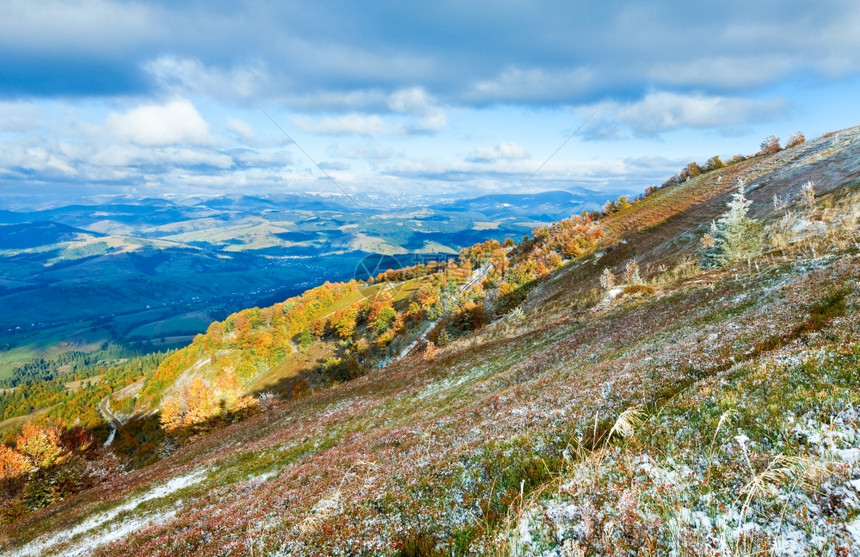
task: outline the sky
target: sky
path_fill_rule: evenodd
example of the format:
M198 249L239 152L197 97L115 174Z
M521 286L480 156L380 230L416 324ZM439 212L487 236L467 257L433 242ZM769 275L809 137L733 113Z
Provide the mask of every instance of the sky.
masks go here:
M171 196L305 192L426 196L462 196L581 188L634 192L664 181L690 161L755 153L766 136L803 132L808 138L860 124L860 2L851 1L630 1L358 2L222 1L156 2L0 0L0 206L6 200Z

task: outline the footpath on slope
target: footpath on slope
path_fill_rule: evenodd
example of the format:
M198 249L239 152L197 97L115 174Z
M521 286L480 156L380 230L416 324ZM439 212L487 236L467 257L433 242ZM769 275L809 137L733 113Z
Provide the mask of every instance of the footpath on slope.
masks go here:
M438 324L442 319L441 317L432 322L427 323L416 339L400 352L397 356L386 362L382 362L386 365L400 361L408 355L421 343L425 341L427 336ZM494 267L491 261L489 261L474 271L467 282L459 287L458 292L462 294L481 282Z

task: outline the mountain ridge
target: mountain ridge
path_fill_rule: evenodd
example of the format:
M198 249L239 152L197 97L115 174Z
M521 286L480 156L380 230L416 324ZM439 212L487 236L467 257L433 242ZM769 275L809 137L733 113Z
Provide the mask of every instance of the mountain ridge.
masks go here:
M344 293L330 296L325 290L269 308L245 310L218 324L174 360L179 375L207 360L252 382L239 368L257 355L256 342L281 327L272 321L306 308L289 338L314 366L320 342L340 351L341 362L306 370L318 378L276 400L260 398L260 410L236 424L188 420L162 441L166 457L21 520L0 544L15 555L92 550L103 555L171 554L386 555L510 554L567 555L637 553L696 555L809 552L851 555L860 550L858 523L860 463L860 376L860 278L858 260L860 128L852 128L774 154L751 158L656 191L633 204L620 200L596 221L586 214L536 230L516 247L488 243L462 250L458 264L382 273L372 284L343 283ZM752 216L763 226L763 253L728 267L702 266L702 240L736 193L739 179L747 188ZM426 345L389 366L353 369L344 361L362 339L374 346L394 325L403 312L403 341L439 316ZM462 271L490 261L494 270L478 289L455 292L468 279ZM163 405L165 389L145 385L141 396ZM423 314L416 328L406 322L413 302ZM241 361L217 363L222 350L243 354Z

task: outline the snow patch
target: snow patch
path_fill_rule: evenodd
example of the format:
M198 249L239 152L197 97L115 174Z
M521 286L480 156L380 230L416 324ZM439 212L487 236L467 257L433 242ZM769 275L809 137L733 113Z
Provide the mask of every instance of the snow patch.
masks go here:
M846 526L846 530L851 536L853 540L855 545L860 545L860 518L858 518Z
M111 521L121 514L134 510L142 503L167 496L179 490L198 483L204 479L205 471L201 470L190 474L174 478L163 485L155 488L129 501L114 508L91 517L79 525L50 537L42 541L34 540L12 553L16 557L35 556L47 554L45 550L54 546L71 540L80 535L91 531ZM130 532L141 528L153 522L154 516L140 518L121 521L116 528L95 537L82 541L77 548L63 550L65 555L78 555L90 552L98 546L115 540ZM166 513L159 513L159 518L170 518Z
M854 464L860 462L860 448L851 448L847 449L837 449L833 451L840 459L848 464Z

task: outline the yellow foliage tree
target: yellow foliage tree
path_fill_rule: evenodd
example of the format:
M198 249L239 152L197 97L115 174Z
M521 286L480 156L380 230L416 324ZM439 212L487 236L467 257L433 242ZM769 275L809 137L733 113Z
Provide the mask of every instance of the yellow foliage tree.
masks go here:
M32 465L28 459L19 452L3 444L0 444L0 482L13 479L22 475L32 470Z
M17 435L16 444L18 451L29 458L35 466L42 468L50 466L65 452L60 443L61 429L55 425L44 427L28 422L23 426L21 434Z
M160 423L162 428L168 431L172 431L182 426L184 415L184 410L178 397L170 397L165 399L161 406L160 419Z
M187 426L201 423L218 414L220 409L218 400L213 389L200 377L195 377L186 387L184 395L186 406L186 411L183 423Z
M170 432L182 427L187 427L201 424L226 412L235 412L243 410L255 404L255 399L251 396L245 395L232 366L227 366L215 379L212 385L198 376L193 379L181 389L177 396L165 398L161 406L160 422L162 427Z

